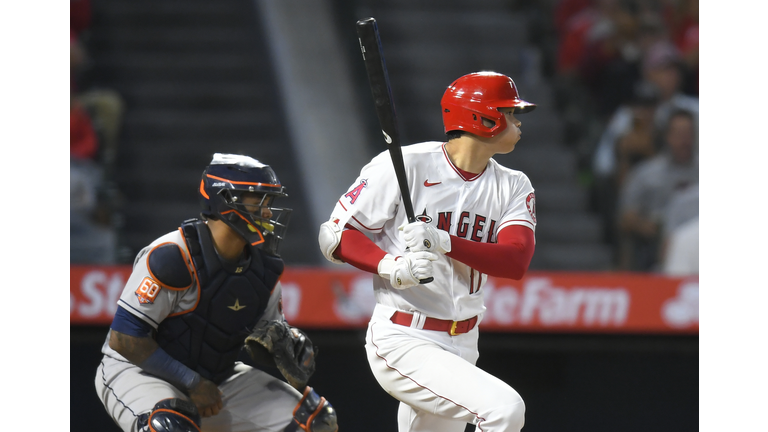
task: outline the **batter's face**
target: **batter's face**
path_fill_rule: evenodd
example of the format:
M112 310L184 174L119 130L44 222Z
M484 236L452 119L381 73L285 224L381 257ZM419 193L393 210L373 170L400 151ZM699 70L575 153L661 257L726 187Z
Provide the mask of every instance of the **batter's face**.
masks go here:
M507 126L501 133L492 138L491 144L494 148L494 154L506 154L514 150L517 143L521 138L521 127L522 123L514 116L514 108L499 108L499 111L505 115Z

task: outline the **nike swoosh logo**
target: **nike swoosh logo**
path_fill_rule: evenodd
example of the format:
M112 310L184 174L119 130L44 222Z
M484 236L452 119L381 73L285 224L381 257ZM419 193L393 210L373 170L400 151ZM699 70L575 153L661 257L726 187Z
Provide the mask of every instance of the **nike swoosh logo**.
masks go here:
M382 131L383 135L384 133L385 141L389 144L393 143L392 142L392 140L390 136L383 130Z
M430 187L439 184L441 184L441 182L436 182L432 183L427 180L429 179L425 180L424 185L426 187Z

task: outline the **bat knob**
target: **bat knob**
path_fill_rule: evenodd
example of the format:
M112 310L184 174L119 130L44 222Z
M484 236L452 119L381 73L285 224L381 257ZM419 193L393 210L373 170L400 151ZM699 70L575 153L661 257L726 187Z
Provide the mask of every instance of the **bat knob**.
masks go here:
M358 20L357 23L358 26L362 26L376 22L375 18L371 17L367 18L366 18Z

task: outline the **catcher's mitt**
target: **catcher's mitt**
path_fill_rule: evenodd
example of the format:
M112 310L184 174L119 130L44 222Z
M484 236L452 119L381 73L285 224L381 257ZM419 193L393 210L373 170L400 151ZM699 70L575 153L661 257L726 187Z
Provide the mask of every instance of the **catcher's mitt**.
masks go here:
M317 354L317 349L303 332L283 321L272 320L270 321L260 321L252 332L245 340L245 348L249 355L257 362L264 364L270 364L271 359L277 368L291 385L300 391L304 390L309 379L315 370L315 358Z

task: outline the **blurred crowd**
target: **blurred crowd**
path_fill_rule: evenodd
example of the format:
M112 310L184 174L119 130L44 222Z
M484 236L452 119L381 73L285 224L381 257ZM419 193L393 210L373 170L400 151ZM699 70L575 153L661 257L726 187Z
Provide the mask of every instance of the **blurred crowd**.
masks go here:
M673 275L698 274L698 0L553 0L531 3L526 7L538 8L532 38L542 49L547 66L543 69L554 91L556 105L565 123L565 141L578 154L581 178L590 189L592 209L603 219L604 239L614 250L616 270L665 272ZM92 16L90 0L71 0L71 145L70 258L72 263L114 263L119 249L120 193L112 179L125 102L115 90L95 87L88 78L92 60L87 49Z
M90 82L88 73L91 66L91 59L86 47L92 18L91 0L70 0L70 7L70 263L112 264L116 262L118 248L120 216L118 211L120 195L112 176L123 116L124 102L118 93L111 89L99 88Z
M592 207L603 219L605 241L614 246L615 266L618 270L662 272L677 275L698 274L698 85L698 0L557 0L551 11L555 50L551 50L552 79L559 108L566 123L566 141L578 153L582 177L592 192Z

